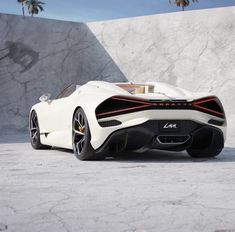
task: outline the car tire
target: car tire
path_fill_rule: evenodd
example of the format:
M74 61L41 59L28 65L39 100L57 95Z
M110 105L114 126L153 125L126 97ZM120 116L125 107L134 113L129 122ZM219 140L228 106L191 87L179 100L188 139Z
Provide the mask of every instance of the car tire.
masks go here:
M50 149L51 147L52 146L48 146L41 144L40 137L40 132L38 119L37 115L35 111L32 111L30 115L29 126L30 137L31 145L34 149Z
M84 161L93 160L101 160L105 159L105 156L100 154L96 154L96 153L92 146L90 142L91 138L91 136L88 121L86 116L85 113L82 108L79 108L75 111L72 124L72 129L73 149L74 153L77 159Z
M192 149L188 148L187 151L188 154L193 158L210 158L218 156L220 154L222 150L222 148L220 149L212 150L206 149L202 150L196 149Z

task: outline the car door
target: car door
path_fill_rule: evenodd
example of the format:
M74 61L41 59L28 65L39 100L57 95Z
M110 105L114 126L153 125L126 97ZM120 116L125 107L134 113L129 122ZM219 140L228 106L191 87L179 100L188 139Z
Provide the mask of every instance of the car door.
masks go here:
M63 136L63 132L64 133L70 129L71 125L71 116L72 104L72 100L70 96L76 89L76 85L70 85L62 91L60 95L55 99L53 100L49 100L42 103L39 116L40 118L40 128L41 134L45 134L47 136L48 134L52 135L55 134Z

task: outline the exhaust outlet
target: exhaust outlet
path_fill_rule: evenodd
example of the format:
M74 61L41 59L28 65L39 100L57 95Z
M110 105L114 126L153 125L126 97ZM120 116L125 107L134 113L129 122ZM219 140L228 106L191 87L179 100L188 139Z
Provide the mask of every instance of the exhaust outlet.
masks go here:
M172 145L176 144L178 145L186 143L190 138L190 136L188 135L160 135L156 137L158 138L157 139L158 143L167 145L172 144Z

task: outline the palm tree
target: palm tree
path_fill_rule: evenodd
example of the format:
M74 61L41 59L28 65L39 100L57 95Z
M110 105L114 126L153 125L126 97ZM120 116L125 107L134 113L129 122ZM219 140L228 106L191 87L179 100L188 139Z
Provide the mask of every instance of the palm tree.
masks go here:
M174 0L174 2L178 7L182 7L183 12L184 10L184 8L188 6L189 6L190 2L189 0ZM192 2L198 2L198 0L192 0ZM168 1L171 3L171 0Z
M42 6L42 5L46 3L36 0L26 0L25 4L27 5L29 14L31 14L32 17L34 14L38 14L40 9L41 12L42 11L44 10Z
M21 3L22 7L22 15L24 16L25 15L24 10L24 4L26 0L17 0L18 3Z

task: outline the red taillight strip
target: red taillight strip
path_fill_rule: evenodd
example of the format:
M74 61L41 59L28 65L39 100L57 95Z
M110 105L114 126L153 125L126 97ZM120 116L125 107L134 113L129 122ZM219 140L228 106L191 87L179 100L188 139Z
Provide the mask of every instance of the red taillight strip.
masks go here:
M216 103L217 98L215 97L210 97L193 101L189 102L176 102L178 101L173 102L169 101L170 102L165 101L155 102L150 102L138 99L124 98L116 96L111 98L120 101L132 102L133 103L141 104L143 105L131 107L123 109L115 110L109 112L99 113L98 112L97 117L100 117L105 116L105 117L114 115L120 113L125 113L136 110L143 109L150 107L150 110L152 106L164 106L168 107L172 106L176 107L179 106L181 107L185 105L185 109L192 109L199 110L203 112L216 115L219 117L224 117L224 113L219 112L205 107L198 105L200 104L208 102L215 101ZM184 108L180 108L180 109L184 109Z
M126 98L112 97L112 99L117 100L131 102L142 104L148 105L148 106L153 104L148 102L138 100L128 99Z
M125 109L116 110L109 112L101 113L97 114L98 117L101 116L111 115L116 113L125 112L131 111L137 109L147 108L149 105L145 105L141 106L138 106Z
M213 114L218 115L224 117L224 113L219 112L202 106L200 106L200 104L208 102L215 101L216 103L217 98L215 97L209 97L204 99L194 101L192 102L193 108L195 108L202 111Z
M224 114L210 109L204 107L194 104L193 103L193 107L196 108L200 109L207 112L211 112L210 113L219 115L224 116Z
M192 103L196 105L207 102L211 101L215 101L217 99L214 97L210 97L212 98L208 98L200 100L193 101Z

